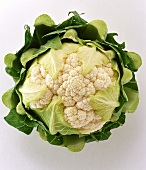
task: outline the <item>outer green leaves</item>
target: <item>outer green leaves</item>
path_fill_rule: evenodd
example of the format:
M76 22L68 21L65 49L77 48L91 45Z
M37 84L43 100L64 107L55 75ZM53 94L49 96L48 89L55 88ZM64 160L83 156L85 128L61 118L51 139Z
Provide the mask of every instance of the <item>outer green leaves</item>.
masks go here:
M77 32L73 29L68 29L70 30L67 30L63 36L63 39L70 39L74 41L74 42L78 42L79 40Z
M122 111L125 112L131 113L135 112L136 109L138 105L139 101L139 93L137 91L130 89L132 88L125 87L124 89L128 98L128 100L125 104Z
M9 114L5 117L5 119L7 122L7 123L16 128L20 131L21 131L28 135L32 132L33 128L34 127L38 125L32 121L25 115L19 115L16 111L15 109L12 109Z
M56 28L57 30L61 29L65 29L63 28L67 29L75 27L78 28L81 26L86 24L87 22L82 18L80 16L76 11L72 11L68 13L71 14L71 13L74 15L62 23L57 26Z
M34 26L37 27L35 26L41 25L45 25L50 27L55 24L54 22L51 18L51 17L46 14L43 14L41 15L36 18Z
M105 22L101 20L95 20L89 23L90 24L97 28L98 33L100 38L102 39L100 40L105 40L107 35L107 30L108 32L107 27L107 26Z
M25 27L26 32L25 30L25 43L23 47L15 54L19 57L20 57L22 53L26 51L29 47L32 41L32 37L30 32L30 28L27 24Z
M11 53L8 54L5 56L4 61L7 67L6 68L6 72L11 76L12 76L15 81L17 81L18 80L20 75L19 76L21 68L21 64L18 57L14 54L9 54Z
M131 80L133 76L131 70L127 69L128 68L123 67L123 76L121 80L122 84L126 84L127 83Z
M111 33L107 34L107 36L106 41L110 43L111 45L116 46L122 49L126 48L125 47L125 43L120 44L117 42L116 41L114 38L114 36L117 36L119 34L115 33Z
M128 65L131 70L133 71L137 71L140 66L142 65L142 61L140 56L134 52L127 52L128 57L129 55L130 61L129 65Z
M67 147L68 149L69 150L73 152L77 152L81 151L84 147L85 143L85 139L86 138L82 137L80 139L78 135L69 135L71 136L67 135L69 136L65 135L67 136L63 136L63 145Z
M34 57L35 59L34 53L38 50L34 48L30 48L32 49L29 49L23 53L20 59L22 65L25 67L27 62L33 59Z
M14 88L13 88L9 90L3 94L2 99L2 100L6 107L9 107L7 108L12 109L16 107L18 102L19 102L19 99L17 94Z
M13 61L18 57L14 54L9 53L9 54L6 55L4 59L4 64L5 62L6 66L12 68L13 66Z
M61 49L62 45L60 38L57 36L56 37L50 40L47 40L49 41L45 44L41 46L40 47L38 50L36 50L33 56L36 57L45 52L49 49L51 48L54 49Z

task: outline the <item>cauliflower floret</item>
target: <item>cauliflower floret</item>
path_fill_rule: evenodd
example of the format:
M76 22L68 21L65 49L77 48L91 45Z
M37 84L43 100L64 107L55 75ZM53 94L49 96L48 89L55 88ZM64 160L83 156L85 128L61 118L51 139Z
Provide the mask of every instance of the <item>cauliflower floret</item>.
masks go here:
M41 85L45 84L45 80L41 73L40 68L41 70L41 67L38 63L36 66L32 68L31 73L30 81L33 83L40 84L40 85L43 84Z
M67 107L66 109L65 107L64 113L64 117L67 122L71 124L72 127L76 128L80 128L86 125L91 121L92 121L94 117L94 113L93 111L89 112L83 111L84 110L79 110L75 107Z
M64 67L64 71L65 73L69 73L73 68L71 65L67 64L65 64Z
M91 121L86 125L81 128L81 130L83 130L85 134L87 129L87 134L90 129L90 133L98 130L101 129L106 122L102 120L102 119L99 115L94 112L94 117L92 121Z
M109 86L112 82L110 77L106 71L105 70L105 69L100 67L99 69L98 67L97 78L94 83L95 89L97 90L101 90L106 88L109 87Z
M85 84L83 82L83 76L79 76L81 75L73 77L72 77L67 81L69 81L70 87L69 88L75 93L79 94L80 95L84 95L85 93Z
M79 66L79 62L77 58L77 54L76 53L72 53L72 55L71 53L67 59L66 58L66 62L69 66L70 65L74 68L78 66Z
M95 88L94 84L91 82L86 86L85 90L86 88L86 92L85 96L89 96L91 94L95 94L96 91Z
M45 82L46 80L46 85L50 88L52 88L54 84L54 82L52 78L48 73L46 76Z
M92 108L90 104L90 98L88 97L89 98L84 98L84 99L78 102L77 102L76 106L78 109L82 109L83 110L88 111L92 110Z
M62 97L64 106L67 106L65 107L70 106L74 106L75 105L75 101L73 100L71 96L65 97L67 96L64 96Z
M75 101L76 102L77 102L81 101L83 97L80 95L76 94L73 98Z

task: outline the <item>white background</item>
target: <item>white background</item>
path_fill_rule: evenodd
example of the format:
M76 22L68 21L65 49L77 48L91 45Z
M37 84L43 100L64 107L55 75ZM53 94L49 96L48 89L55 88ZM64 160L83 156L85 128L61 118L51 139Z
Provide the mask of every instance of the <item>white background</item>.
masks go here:
M107 141L96 143L87 144L82 152L78 153L71 153L65 148L50 145L50 144L41 140L37 132L35 131L29 136L22 133L11 127L5 122L3 118L9 112L0 101L0 170L98 170L146 170L146 91L146 11L146 0L10 0L0 0L0 96L8 89L14 85L11 79L4 71L3 57L10 52L14 53L22 47L24 40L24 25L27 24L33 28L34 21L37 16L43 13L48 13L57 23L66 19L69 11L76 10L80 13L84 12L86 14L83 17L88 21L95 19L102 19L106 21L110 32L118 32L119 34L118 40L121 42L126 41L127 50L131 51L135 51L141 55L143 61L143 65L137 74L137 77L140 89L140 103L136 112L127 116L126 123L118 129L112 130L112 135Z

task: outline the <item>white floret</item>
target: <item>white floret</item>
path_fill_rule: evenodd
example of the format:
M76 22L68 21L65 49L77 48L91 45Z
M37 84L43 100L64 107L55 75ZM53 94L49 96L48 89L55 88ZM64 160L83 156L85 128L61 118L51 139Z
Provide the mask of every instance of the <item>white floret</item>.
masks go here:
M81 128L82 131L86 134L87 133L88 134L90 130L90 134L91 133L100 129L101 129L106 122L102 120L102 119L99 115L94 112L94 116L93 120L89 122L89 123Z
M30 81L33 83L40 84L41 85L45 84L45 80L41 73L40 69L41 67L38 63L36 66L32 68L31 73Z
M91 94L95 94L96 90L94 84L91 82L88 84L87 85L85 89L86 89L86 96L85 94L86 97L90 95Z
M65 97L67 96L64 96L62 97L64 106L68 107L69 106L74 106L75 105L75 101L73 100L71 96Z
M31 76L36 76L40 75L40 65L38 63L36 66L32 68L31 72Z
M69 73L73 68L71 65L67 64L65 64L64 67L64 71L65 73Z
M63 82L68 80L69 73L68 75L68 73L64 73L62 76Z
M82 109L83 110L88 111L92 110L92 108L90 104L90 98L84 98L84 99L78 102L77 102L76 106L78 109Z
M101 90L109 87L112 82L110 77L106 71L104 71L106 70L102 68L98 68L97 78L94 83L95 89L97 90Z
M92 121L94 117L94 113L93 111L89 112L83 111L84 110L79 110L75 107L67 107L64 111L64 116L65 120L69 122L70 123L72 127L76 128L80 128L86 125L91 121Z
M52 78L48 73L46 76L45 82L46 80L46 85L50 88L52 88L54 84L54 82Z

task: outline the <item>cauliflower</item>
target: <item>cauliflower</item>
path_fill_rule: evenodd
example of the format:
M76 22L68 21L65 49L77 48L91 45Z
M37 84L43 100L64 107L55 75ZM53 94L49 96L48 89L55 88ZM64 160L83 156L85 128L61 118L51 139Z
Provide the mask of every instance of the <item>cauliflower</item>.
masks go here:
M36 18L34 25L34 33L31 35L29 26L25 26L26 31L25 36L25 45L15 54L7 54L4 60L6 67L6 72L15 80L15 86L2 95L2 101L10 110L9 114L4 118L10 125L29 135L35 127L42 138L51 144L56 145L65 146L71 151L76 152L81 151L86 143L108 139L111 133L111 129L120 126L124 124L126 112L134 112L138 106L139 98L139 93L137 83L134 72L138 70L142 63L140 56L134 52L129 52L125 49L125 43L120 44L114 39L115 33L109 33L105 22L101 20L94 20L89 23L83 19L76 11L72 11L72 16L62 23L56 25L49 15L43 14Z
M88 74L84 75L82 74L83 70L83 64L78 55L79 55L77 51L69 54L65 57L64 64L62 69L59 73L57 79L53 79L53 78L45 69L42 64L38 62L35 66L31 68L30 76L29 78L31 83L36 84L42 85L42 84L47 86L46 90L43 96L39 100L30 102L29 105L31 109L45 108L50 104L53 99L62 98L62 103L64 107L64 120L68 123L74 128L77 128L80 132L89 133L100 129L106 122L102 118L92 107L90 103L90 95L95 95L99 91L103 90L109 87L117 78L111 65L110 61L101 65L95 65ZM78 50L83 46L79 46L77 50L82 51ZM88 47L90 51L92 47Z

